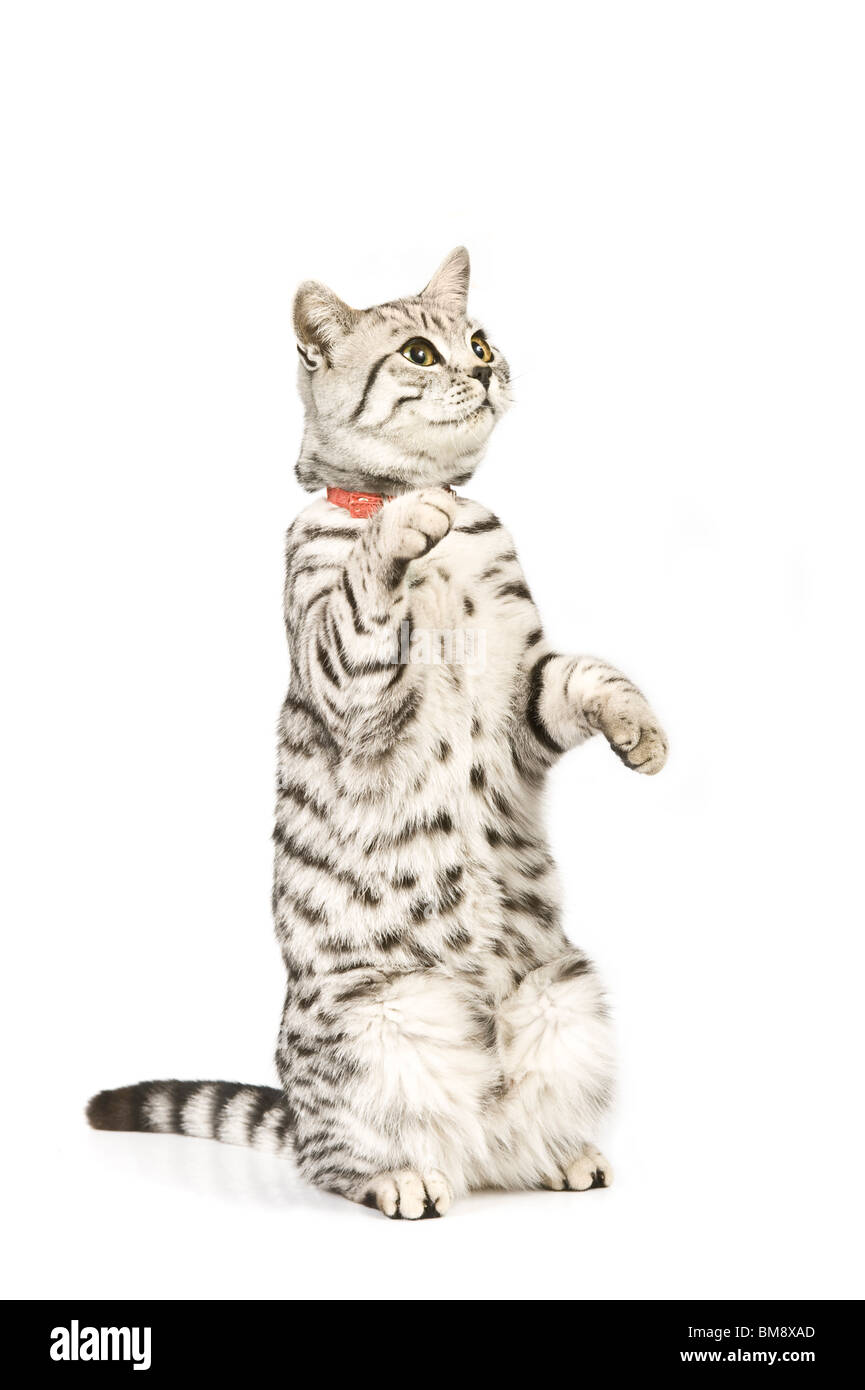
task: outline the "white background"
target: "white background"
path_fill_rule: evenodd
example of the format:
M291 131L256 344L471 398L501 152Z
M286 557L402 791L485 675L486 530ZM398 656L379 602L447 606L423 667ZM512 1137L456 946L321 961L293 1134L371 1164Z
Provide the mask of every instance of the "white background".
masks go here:
M151 3L6 5L0 39L2 290L5 904L2 980L4 1282L10 1296L524 1299L861 1296L862 1185L861 649L860 574L865 211L862 7L837 3L470 4ZM283 978L269 920L275 719L288 675L280 608L282 532L304 500L291 475L301 430L289 305L296 282L315 275L360 305L416 290L457 242L473 253L472 302L512 361L518 402L469 488L509 523L552 639L615 660L647 690L672 737L672 760L660 779L631 776L598 742L562 761L550 790L551 834L565 872L571 934L596 957L615 1002L622 1058L621 1102L604 1142L618 1174L610 1192L470 1196L443 1221L410 1226L293 1185L289 1164L199 1141L89 1133L81 1110L93 1090L158 1075L270 1081Z

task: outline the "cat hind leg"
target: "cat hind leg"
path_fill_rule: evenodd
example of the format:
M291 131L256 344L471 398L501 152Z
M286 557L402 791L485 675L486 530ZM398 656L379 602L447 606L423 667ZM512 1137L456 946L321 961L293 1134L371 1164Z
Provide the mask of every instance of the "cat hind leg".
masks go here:
M441 972L429 970L354 980L343 974L329 1003L328 1022L333 1041L308 1039L292 1067L300 1091L297 1151L301 1167L310 1181L377 1209L389 1217L413 1220L446 1214L455 1195L469 1187L474 1155L485 1147L487 1110L501 1090L501 1069L494 1031L469 990ZM300 1100L315 1091L321 1100L307 1104Z
M614 1061L611 1029L601 985L590 961L574 948L553 961L529 973L500 1007L499 1017L505 1084L500 1114L503 1185L548 1187L557 1190L582 1191L611 1184L612 1167L592 1142L613 1095Z

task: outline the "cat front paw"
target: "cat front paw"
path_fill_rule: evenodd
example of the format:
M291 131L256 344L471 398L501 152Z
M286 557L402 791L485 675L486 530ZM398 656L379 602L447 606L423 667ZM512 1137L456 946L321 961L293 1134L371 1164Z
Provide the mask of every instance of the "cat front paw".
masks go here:
M597 701L592 711L593 721L607 739L612 749L627 767L647 775L654 775L662 769L667 759L669 748L666 736L651 708L639 692L633 686L622 689L614 688L609 695Z
M415 1220L445 1215L451 1204L453 1193L445 1177L435 1169L421 1174L410 1169L379 1174L368 1182L360 1199L364 1205L376 1208L391 1219Z
M381 512L383 541L389 558L403 564L426 554L448 534L455 520L457 500L454 494L444 488L430 488L402 495L386 505Z

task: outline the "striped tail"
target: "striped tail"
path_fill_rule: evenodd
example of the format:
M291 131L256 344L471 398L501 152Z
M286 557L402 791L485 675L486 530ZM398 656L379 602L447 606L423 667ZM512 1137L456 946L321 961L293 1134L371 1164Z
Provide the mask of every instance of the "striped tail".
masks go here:
M214 1139L226 1143L246 1146L285 1157L292 1156L291 1113L282 1091L272 1087L245 1085L241 1083L167 1080L152 1081L98 1093L87 1103L87 1120L94 1129L176 1134Z

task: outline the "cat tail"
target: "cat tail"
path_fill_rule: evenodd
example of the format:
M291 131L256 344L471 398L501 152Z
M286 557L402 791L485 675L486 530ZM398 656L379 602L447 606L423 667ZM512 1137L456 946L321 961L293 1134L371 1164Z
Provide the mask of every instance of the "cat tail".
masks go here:
M94 1129L183 1135L213 1139L226 1143L245 1146L286 1157L293 1154L291 1112L282 1092L276 1088L221 1081L188 1081L166 1080L145 1082L99 1093L91 1098L86 1109L87 1120Z

